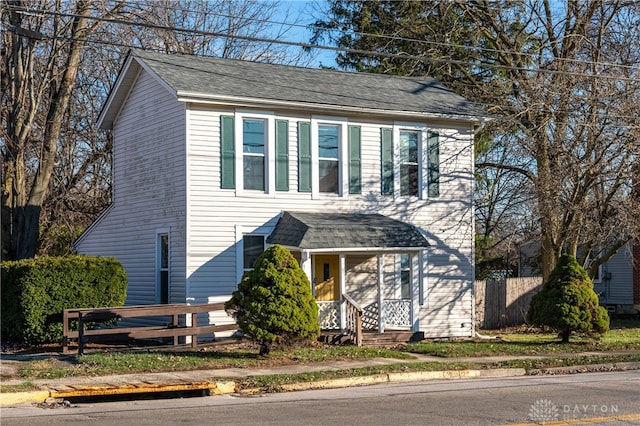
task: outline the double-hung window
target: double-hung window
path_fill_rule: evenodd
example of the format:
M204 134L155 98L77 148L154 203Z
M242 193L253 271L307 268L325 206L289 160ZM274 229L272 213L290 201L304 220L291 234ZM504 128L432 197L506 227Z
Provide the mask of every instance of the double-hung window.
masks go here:
M244 189L265 191L265 155L266 133L266 120L245 118L242 127L243 155L243 175Z
M381 137L380 190L383 195L387 195L415 197L422 199L438 197L440 193L440 154L439 133L420 126L409 125L381 129Z
M318 141L319 185L319 192L339 194L340 190L340 132L341 126L332 124L318 124Z
M272 194L276 191L289 191L289 139L288 120L278 119L272 114L262 112L244 111L239 111L231 115L220 115L220 188L225 189L234 189L238 193L244 191L260 192Z
M400 196L419 196L419 171L420 169L418 160L419 158L419 146L420 136L418 131L413 131L401 130L399 134L400 166Z

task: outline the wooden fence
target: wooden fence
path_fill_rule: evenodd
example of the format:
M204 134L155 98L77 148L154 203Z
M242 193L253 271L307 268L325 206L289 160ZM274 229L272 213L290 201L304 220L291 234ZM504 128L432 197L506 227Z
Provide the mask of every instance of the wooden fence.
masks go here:
M63 311L63 354L70 351L70 341L77 341L77 350L79 354L83 353L85 343L106 338L113 340L170 338L174 346L179 345L179 337L191 337L190 346L195 349L198 343L198 335L239 329L236 324L229 324L198 326L197 314L218 311L224 311L224 303L190 305L184 304L170 304L74 309L68 309ZM163 325L110 326L102 327L87 327L88 324L95 326L106 321L111 321L124 318L130 318L163 319ZM74 331L71 326L72 321L76 326Z
M526 278L512 278L496 281L475 281L476 326L482 329L494 329L525 324L526 316L532 298L542 287L542 277L528 277Z

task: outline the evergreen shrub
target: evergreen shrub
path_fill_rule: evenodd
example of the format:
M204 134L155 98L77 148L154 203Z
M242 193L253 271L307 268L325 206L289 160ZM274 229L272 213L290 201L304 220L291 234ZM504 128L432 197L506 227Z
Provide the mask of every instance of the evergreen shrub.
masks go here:
M584 269L573 256L566 254L561 256L557 265L541 289L532 299L528 313L528 320L535 326L546 326L559 332L563 342L567 343L572 332L587 333L604 333L609 330L609 317L605 308L599 305L598 297L593 288L593 283Z
M288 345L316 340L320 333L318 321L318 308L312 295L310 283L306 275L290 252L281 246L275 245L266 250L255 262L254 269L245 273L232 297L225 305L227 312L234 317L243 333L248 337L260 345L260 355L268 355L273 345Z

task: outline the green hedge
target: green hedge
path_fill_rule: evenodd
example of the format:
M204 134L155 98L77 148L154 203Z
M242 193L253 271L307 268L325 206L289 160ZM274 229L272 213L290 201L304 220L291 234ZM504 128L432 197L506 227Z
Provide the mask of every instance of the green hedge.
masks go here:
M83 256L70 256L68 257L48 257L15 261L5 261L0 265L2 289L1 302L1 326L2 340L32 345L62 341L62 314L64 309L118 306L122 306L125 300L127 287L127 278L123 267L116 259L110 258Z

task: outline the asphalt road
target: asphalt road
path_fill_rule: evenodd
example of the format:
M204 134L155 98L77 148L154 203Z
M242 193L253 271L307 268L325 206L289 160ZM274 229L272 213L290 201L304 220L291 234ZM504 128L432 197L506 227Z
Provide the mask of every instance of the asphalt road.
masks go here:
M221 424L248 425L483 425L554 422L571 420L571 424L640 425L640 370L626 372L592 373L558 376L522 377L401 383L339 389L297 392L244 397L226 395L220 396L180 399L74 404L70 407L44 408L29 406L1 409L0 418L1 425L116 425L155 426L172 424L191 425Z

